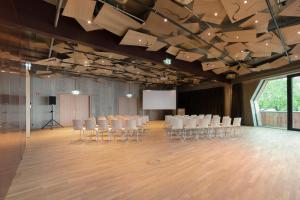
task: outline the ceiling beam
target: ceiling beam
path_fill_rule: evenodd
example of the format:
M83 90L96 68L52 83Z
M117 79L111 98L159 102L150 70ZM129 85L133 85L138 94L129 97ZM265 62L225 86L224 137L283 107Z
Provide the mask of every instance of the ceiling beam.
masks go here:
M193 73L211 80L215 80L227 82L223 75L217 75L210 71L203 71L202 66L200 61L190 62L175 59L175 57L168 54L163 51L153 52L146 51L144 47L118 45L122 38L121 38L105 30L86 32L74 19L62 16L59 21L57 28L53 27L53 20L56 14L56 7L41 0L11 0L2 2L0 9L0 23L7 24L11 24L20 28L24 28L58 39L73 42L78 42L97 49L121 54L127 56L149 61L158 64L163 64L163 61L166 57L173 58L172 64L168 67L181 71Z

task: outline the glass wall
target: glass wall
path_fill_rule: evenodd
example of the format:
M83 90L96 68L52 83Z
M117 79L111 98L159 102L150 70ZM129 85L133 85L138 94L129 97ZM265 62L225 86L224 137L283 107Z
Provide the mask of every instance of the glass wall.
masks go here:
M279 78L277 79L266 80L258 87L260 87L257 92L257 96L254 98L255 112L258 127L259 126L271 127L278 128L287 128L287 78Z
M5 195L9 187L17 169L19 163L22 157L23 152L25 147L25 80L24 73L20 71L15 71L5 67L1 66L0 70L0 164L0 199L4 199L4 195Z

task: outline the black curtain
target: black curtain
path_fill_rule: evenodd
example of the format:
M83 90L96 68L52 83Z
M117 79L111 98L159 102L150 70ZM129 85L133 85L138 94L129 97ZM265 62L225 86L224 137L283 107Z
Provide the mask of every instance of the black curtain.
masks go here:
M185 108L185 110L186 114L190 115L197 114L217 114L223 116L224 112L224 89L223 87L220 87L216 88L202 90L199 90L183 92L179 92L178 95L178 108Z
M242 84L240 83L238 84L234 84L232 88L232 100L231 113L231 117L242 117L243 115L243 91Z

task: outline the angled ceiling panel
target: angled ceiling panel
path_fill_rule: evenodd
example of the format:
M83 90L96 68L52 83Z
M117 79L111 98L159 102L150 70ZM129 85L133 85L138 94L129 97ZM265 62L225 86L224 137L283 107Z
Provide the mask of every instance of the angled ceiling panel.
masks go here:
M156 42L157 39L158 38L151 35L131 30L128 30L128 31L121 41L120 44L121 45L128 45L135 46L148 47L152 45Z
M167 23L163 18L156 14L152 12L151 11L147 19L142 27L144 29L155 35L164 37L171 36L171 33L176 32L177 32L177 27L173 24L167 21Z
M300 2L299 0L296 0L292 1L288 1L287 6L278 14L281 16L287 16L300 17L300 12L299 8L300 6Z
M215 48L213 47L209 48L208 51L207 58L216 58L220 57L223 53ZM214 43L214 46L223 51L225 46L229 43L225 42L220 42L218 43Z
M224 68L226 65L221 61L214 61L210 62L203 62L202 65L203 70L206 71L215 69L220 68Z
M268 28L269 22L271 18L271 17L270 13L264 13L260 12L251 17L246 21L241 24L240 23L240 27L245 28L255 28L257 33L263 33L268 32Z
M158 51L164 47L168 45L167 44L163 42L157 40L145 50L150 51Z
M177 54L176 59L187 61L189 62L193 62L203 57L204 55L197 53L189 52L185 51L181 51Z
M181 49L173 46L171 46L165 51L168 53L172 55L176 56Z
M256 13L265 9L267 9L267 5L265 1L263 0L221 0L222 3L229 18L232 23L234 23L245 18L250 16Z
M173 46L176 46L181 44L190 42L190 39L185 36L181 35L176 36L170 37L165 39L166 42Z
M256 30L243 30L241 31L235 31L219 33L217 35L219 38L226 42L251 42L256 41Z
M285 39L285 41L287 45L291 45L300 43L300 25L293 25L295 26L290 26L282 28L281 27L281 31Z
M95 18L93 22L95 24L119 36L123 36L127 31L128 29L132 29L135 30L140 28L141 24L124 14L107 4L104 4L98 14Z
M193 9L193 13L197 15L203 15L203 17L201 18L203 21L212 23L217 24L221 24L224 20L226 16L226 12L224 12L224 8L220 0L194 0Z
M157 0L154 7L155 7L156 10L161 13L165 16L169 18L178 23L183 23L191 17L192 15L188 10L181 6L175 3L170 0Z

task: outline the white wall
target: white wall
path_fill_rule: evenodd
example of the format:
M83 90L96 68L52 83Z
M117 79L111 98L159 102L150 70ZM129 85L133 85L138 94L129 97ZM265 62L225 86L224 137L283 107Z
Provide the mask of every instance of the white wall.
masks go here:
M83 94L91 96L91 114L95 116L102 115L118 114L119 110L119 97L125 96L129 91L128 83L117 81L102 79L100 83L88 78L79 78L77 82L77 87L81 92ZM73 77L47 78L42 79L37 77L31 76L31 101L32 105L31 114L32 128L40 128L49 120L51 116L49 112L51 108L46 104L48 103L47 98L49 96L58 96L59 94L70 93L75 89L75 82ZM131 93L138 98L139 102L141 98L139 97L140 89L140 85L136 84L131 84L130 89L130 93ZM59 122L59 98L57 98L57 104L55 107L55 119ZM142 113L140 107L141 103L138 103L138 113Z

